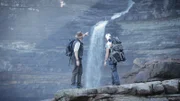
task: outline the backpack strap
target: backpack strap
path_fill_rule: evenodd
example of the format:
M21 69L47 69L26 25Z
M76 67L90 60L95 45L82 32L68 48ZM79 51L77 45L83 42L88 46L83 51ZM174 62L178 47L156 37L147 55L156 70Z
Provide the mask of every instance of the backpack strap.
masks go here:
M73 59L72 56L69 58L69 64L68 64L70 67L70 63L71 64L73 60L71 59Z
M112 39L108 39L108 42L112 42Z

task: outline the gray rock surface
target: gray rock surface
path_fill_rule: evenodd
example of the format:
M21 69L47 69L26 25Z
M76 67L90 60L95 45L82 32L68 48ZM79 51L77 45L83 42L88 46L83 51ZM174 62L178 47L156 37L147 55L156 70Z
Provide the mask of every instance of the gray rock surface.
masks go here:
M93 100L104 101L170 101L169 99L171 99L171 101L175 100L176 100L180 97L179 93L179 89L176 87L179 86L179 81L178 79L174 80L176 79L172 80L168 80L160 82L161 81L156 82L140 83L129 84L125 85L115 86L108 86L99 88L91 89L75 89L63 90L59 91L55 94L55 98L54 101L72 101L76 100L81 101L86 101L90 100L95 101ZM170 90L169 87L174 88L171 90L171 94L177 94L175 95L169 95L169 92L163 90L166 89ZM158 90L154 87L162 87L164 88L165 89L158 89ZM161 93L160 92L165 94L163 95L158 95ZM163 84L163 86L159 86L162 84ZM177 90L175 93L174 90ZM91 93L86 93L89 92ZM134 92L136 93L131 93ZM175 87L176 89L174 89Z
M179 80L165 80L167 81L163 81L162 83L166 91L166 93L173 94L174 93L178 93L179 91L179 86L180 88L179 84Z
M137 95L148 95L152 94L152 91L150 90L152 90L149 85L141 83L136 86L137 90Z
M72 88L69 85L72 67L68 67L68 59L64 54L65 47L69 39L73 38L75 33L80 30L84 32L87 31L91 31L92 27L98 22L102 20L108 19L115 13L119 13L127 8L127 0L64 0L67 5L62 8L60 8L59 0L0 0L0 76L0 96L1 94L0 100L5 101L23 101L28 100L37 101L48 98L52 98L54 92L58 89ZM133 60L136 58L151 58L152 60L155 58L165 58L167 57L180 58L180 40L179 42L180 37L179 32L180 20L179 16L172 16L178 12L178 5L176 5L176 13L167 2L163 3L164 0L142 0L135 0L136 4L127 15L127 17L123 17L109 22L106 28L106 32L109 32L120 37L123 43L125 50L127 61L119 65L118 68L120 76L130 70L133 64ZM105 75L100 79L103 81L102 85L111 84L110 71L108 68L102 70ZM85 46L84 64L86 64L87 52L89 44L89 37L84 40ZM154 18L155 15L157 19L163 17L163 19L159 19L138 21L136 20ZM123 93L127 93L126 88L123 88L117 92ZM131 92L133 95L137 91L133 89ZM169 9L162 12L162 7ZM171 18L166 18L168 14ZM126 21L128 20L134 20L132 21ZM152 5L152 7L148 5Z
M140 20L155 19L160 18L173 17L178 16L178 15L177 11L180 6L179 1L177 0L159 0L161 1L153 0L132 0L136 3L135 4L128 14L121 18L121 19L126 20Z
M165 60L162 61L162 60L151 62L147 62L144 66L140 67L138 68L140 69L132 69L132 71L128 73L124 76L123 77L122 79L125 80L122 82L127 83L140 82L144 82L156 80L163 80L167 79L180 78L180 62L175 60L169 59Z
M155 81L157 82L153 82L152 85L152 89L153 93L160 94L164 92L165 90L164 86L163 85L160 81Z

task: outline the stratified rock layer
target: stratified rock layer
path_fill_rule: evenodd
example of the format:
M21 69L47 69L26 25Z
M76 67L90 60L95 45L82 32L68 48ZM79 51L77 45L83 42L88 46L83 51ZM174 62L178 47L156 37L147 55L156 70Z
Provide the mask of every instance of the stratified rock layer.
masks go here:
M180 2L177 0L132 0L136 3L134 5L128 14L127 14L120 19L125 20L139 20L156 19L170 17L174 17L179 15L178 11L180 10L178 10L180 7Z
M128 73L122 77L123 83L127 83L140 82L144 82L158 80L163 80L176 78L180 78L180 61L178 60L169 59L165 60L160 60L149 62L147 62L144 64L140 62L137 62L137 59L135 59L134 63L136 67L132 68L132 70Z
M168 80L160 82L161 81L142 83L137 83L124 85L116 86L108 86L100 88L92 89L75 89L63 90L56 93L54 101L178 101L178 100L180 97L179 91L179 86L180 80L176 79L172 79L174 80ZM156 89L153 87L157 87L157 86L161 88L160 89Z
M68 67L68 59L64 54L65 47L69 39L73 38L75 33L80 30L84 32L89 31L90 32L92 27L98 22L107 19L108 21L114 13L118 13L126 9L128 0L103 0L64 0L66 4L62 9L60 6L60 0L0 0L0 34L0 76L0 96L1 94L0 101L19 101L23 98L23 101L30 100L35 101L41 99L51 98L57 89L71 88L69 87L71 72L71 68ZM122 40L126 55L127 61L118 67L119 72L125 73L133 66L132 62L135 58L140 57L148 58L151 57L173 57L180 58L180 36L179 34L180 18L175 16L178 9L173 10L170 5L170 9L163 11L162 9L163 1L173 1L175 0L134 0L135 4L126 17L123 17L109 22L106 28L106 31L118 36ZM86 64L87 52L89 44L89 36L84 41L85 46L84 65ZM103 76L107 76L107 79L101 78L105 81L103 85L111 83L109 69L106 68L107 72L105 72ZM147 18L154 18L154 15L162 19L150 21L141 21L141 19ZM154 88L159 94L163 90L162 85L155 85ZM161 16L164 12L167 14L173 14L168 17L175 17L170 19L163 19L167 16ZM127 20L134 19L134 21L126 21L122 22L122 19ZM156 13L151 12L156 9ZM153 4L152 8L149 4ZM106 75L108 71L109 75ZM158 11L163 12L157 13ZM161 5L157 7L156 5Z

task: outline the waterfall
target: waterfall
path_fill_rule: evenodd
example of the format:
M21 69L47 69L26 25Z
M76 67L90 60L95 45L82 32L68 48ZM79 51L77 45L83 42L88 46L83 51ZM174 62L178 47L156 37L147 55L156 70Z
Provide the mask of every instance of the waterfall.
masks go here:
M100 83L101 73L100 67L102 67L103 48L104 48L103 43L103 39L105 31L105 26L107 25L108 21L102 21L98 23L94 26L90 42L90 48L88 54L88 59L86 73L86 85L84 85L88 88L95 87L99 86Z
M129 12L130 8L131 9L134 4L135 3L131 0L129 0L128 4L128 8L124 11L119 13L114 14L111 18L111 20L113 20L122 16L123 15L124 15Z
M101 74L101 67L102 67L104 58L104 54L102 54L104 50L104 38L105 28L108 23L108 21L102 21L98 22L95 26L93 26L92 36L91 37L90 44L90 48L88 52L87 66L86 71L85 87L87 88L91 88L100 86ZM131 0L129 0L129 4L127 10L123 11L124 12L114 14L111 18L111 20L113 20L120 17L125 14L128 13L128 12L133 5L135 3Z

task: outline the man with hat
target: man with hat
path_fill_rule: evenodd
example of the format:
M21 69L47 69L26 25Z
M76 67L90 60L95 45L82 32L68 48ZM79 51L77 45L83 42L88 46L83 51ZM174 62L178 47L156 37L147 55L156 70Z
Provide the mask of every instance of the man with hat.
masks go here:
M71 80L72 84L70 85L76 85L76 76L77 78L77 88L81 88L82 87L81 80L83 70L82 65L82 63L83 49L84 51L83 47L83 43L82 41L84 37L88 35L88 33L87 31L84 35L82 32L78 32L75 37L76 37L76 40L75 40L73 45L74 47L73 46L74 50L74 59L73 64L74 62L74 68L72 74L72 78Z

